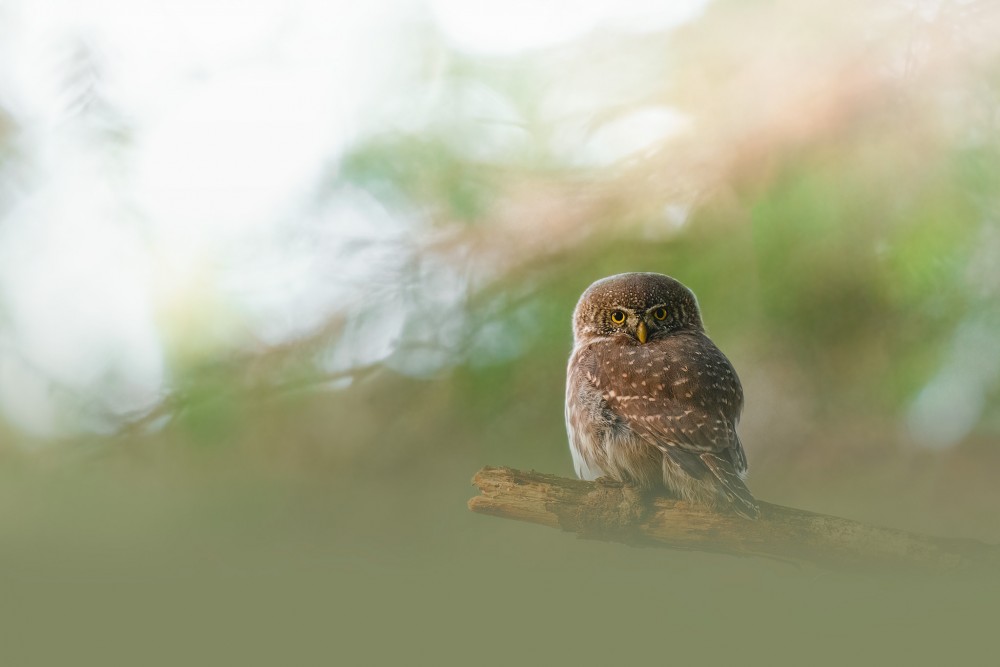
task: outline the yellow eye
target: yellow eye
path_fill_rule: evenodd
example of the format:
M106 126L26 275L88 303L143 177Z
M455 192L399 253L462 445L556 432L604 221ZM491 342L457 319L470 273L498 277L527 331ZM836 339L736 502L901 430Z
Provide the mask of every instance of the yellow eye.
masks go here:
M626 316L624 312L619 310L616 310L611 312L611 319L614 324L621 324L625 322Z
M656 319L661 321L666 319L667 315L667 310L661 307L654 310L653 314Z

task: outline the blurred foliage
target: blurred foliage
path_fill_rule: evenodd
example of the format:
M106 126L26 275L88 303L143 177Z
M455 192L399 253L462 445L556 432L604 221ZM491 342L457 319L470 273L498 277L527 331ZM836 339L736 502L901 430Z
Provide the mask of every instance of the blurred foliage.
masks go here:
M318 206L361 194L406 232L387 238L371 307L348 307L310 334L275 345L254 342L225 350L208 332L240 328L238 313L213 292L211 305L182 315L183 331L165 331L170 379L162 405L127 425L118 449L136 448L135 439L230 453L237 460L260 448L269 457L328 461L337 473L369 460L392 464L477 443L485 458L567 471L561 420L563 368L570 341L568 318L578 294L597 277L628 270L662 270L689 284L699 296L710 331L734 360L747 385L746 441L752 456L775 466L774 478L799 459L841 466L848 477L867 464L844 456L841 448L920 452L920 445L942 447L997 438L1000 371L997 363L976 363L1000 347L1000 273L997 192L1000 158L996 129L1000 51L986 36L997 17L982 2L829 6L781 2L713 2L699 20L675 30L638 35L606 29L548 49L495 57L461 52L427 23L400 44L398 90L372 109L372 124L312 192ZM264 415L285 425L280 445L264 442ZM955 378L970 374L969 363L977 370L964 395L952 393ZM928 420L953 425L938 434L921 432ZM90 403L82 396L72 405L83 414ZM390 348L366 353L388 335ZM365 303L363 279L354 300Z
M458 447L480 452L470 457L567 471L561 420L563 366L570 344L569 315L579 293L595 278L629 269L663 271L689 284L699 296L710 331L734 360L748 388L745 439L752 458L768 462L775 480L799 460L843 467L847 478L868 462L843 455L844 448L921 456L922 446L947 449L998 437L1000 328L1000 208L997 196L1000 154L996 132L1000 52L988 35L997 15L983 2L822 6L818 3L719 1L694 22L662 33L602 30L550 48L499 56L463 53L427 22L399 44L397 88L372 109L371 124L311 192L317 208L359 196L401 230L348 248L383 245L370 294L359 276L351 304L299 338L265 344L211 286L162 313L168 380L162 404L143 416L128 415L120 438L84 437L105 448L202 449L239 460L259 449L264 459L322 460L337 474L369 460L391 466ZM88 49L80 66L88 92L101 89L95 57ZM95 402L82 395L65 403L84 416ZM265 421L283 423L279 445L258 434L278 435ZM113 424L122 415L104 414L83 423ZM243 329L234 348L226 349L227 332Z

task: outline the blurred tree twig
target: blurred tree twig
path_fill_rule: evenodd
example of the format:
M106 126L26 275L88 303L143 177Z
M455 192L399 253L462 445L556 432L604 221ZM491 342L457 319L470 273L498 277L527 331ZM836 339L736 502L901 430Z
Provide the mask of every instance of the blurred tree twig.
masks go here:
M468 502L471 511L559 528L590 538L632 544L765 557L835 569L862 569L870 567L917 569L960 569L980 565L1000 565L1000 547L973 540L939 538L869 525L837 517L761 502L762 517L756 521L710 511L665 497L646 497L636 489L618 485L561 478L557 476L502 467L484 467L472 480L482 493Z

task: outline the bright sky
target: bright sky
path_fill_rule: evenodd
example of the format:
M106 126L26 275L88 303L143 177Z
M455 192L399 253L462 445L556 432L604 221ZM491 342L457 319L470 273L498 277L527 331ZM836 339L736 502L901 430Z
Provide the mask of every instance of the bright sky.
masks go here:
M82 3L71 0L9 0L0 7L0 103L18 123L13 145L22 159L14 174L0 166L9 207L0 211L0 409L9 421L36 435L57 435L74 424L59 412L64 392L97 396L98 411L138 411L157 402L165 384L165 349L201 356L252 339L276 342L309 330L336 309L346 309L375 263L364 253L347 253L350 242L367 239L376 254L413 231L412 221L396 220L363 193L350 194L321 212L303 205L316 183L347 146L365 133L378 131L370 113L398 80L401 56L394 48L413 26L431 20L456 48L501 57L568 41L601 27L661 29L689 21L704 9L705 1L432 0L387 0L359 3L301 0L107 0ZM600 159L614 159L682 126L685 120L670 112L654 110L596 136L593 150ZM389 354L393 331L372 347L339 360L346 365ZM321 231L318 242L288 243L289 234L311 224ZM109 117L128 129L128 136L117 144L109 134Z

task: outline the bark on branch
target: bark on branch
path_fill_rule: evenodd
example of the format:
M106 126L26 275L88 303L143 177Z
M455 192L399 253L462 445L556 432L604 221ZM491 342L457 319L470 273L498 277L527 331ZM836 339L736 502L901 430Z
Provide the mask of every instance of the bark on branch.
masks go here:
M714 512L673 499L648 496L633 488L563 478L557 476L502 467L484 467L472 480L482 493L468 501L470 511L535 523L572 532L586 537L635 544L773 558L839 569L863 569L873 567L956 569L975 566L1000 567L1000 547L973 540L937 538L761 502L762 517L756 521Z

